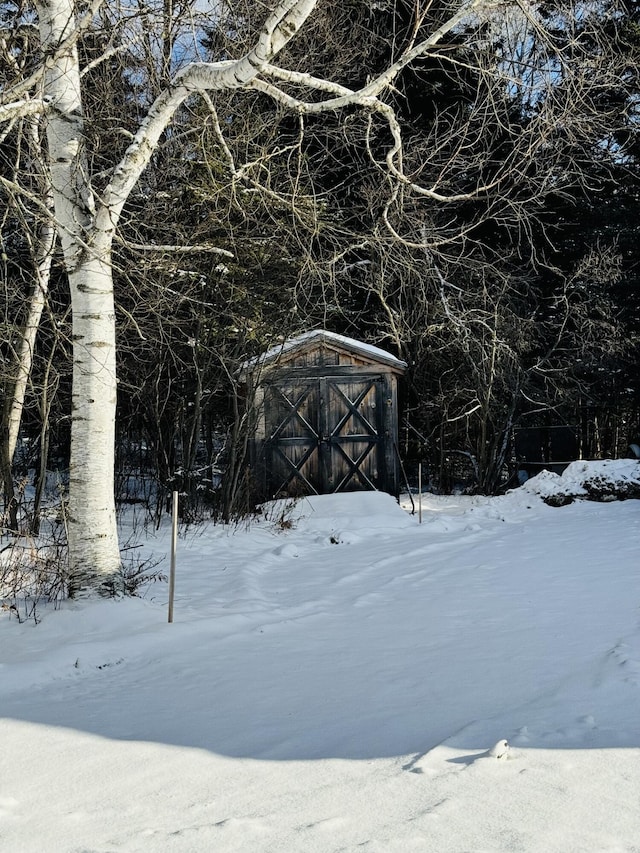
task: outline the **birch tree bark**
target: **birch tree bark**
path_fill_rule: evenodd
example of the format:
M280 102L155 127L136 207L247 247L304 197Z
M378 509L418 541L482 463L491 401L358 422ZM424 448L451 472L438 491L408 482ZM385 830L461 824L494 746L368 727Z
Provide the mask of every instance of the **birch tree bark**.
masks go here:
M50 104L46 121L50 172L56 220L68 275L72 306L73 328L73 378L69 505L70 594L77 595L94 588L106 591L117 585L120 566L113 483L113 451L115 436L116 378L115 365L115 318L110 260L110 240L98 227L85 150L79 63L75 36L77 25L74 4L68 0L51 0L37 6L43 55L51 57L44 67L43 89Z
M38 229L32 251L34 259L34 280L29 299L29 306L17 360L15 382L11 396L7 404L7 456L9 465L12 464L17 444L27 388L31 374L37 335L49 288L53 255L56 238L53 216L45 217ZM39 169L42 199L47 210L53 215L53 196L50 177L42 149L37 120L30 120L29 134L32 151L33 168Z

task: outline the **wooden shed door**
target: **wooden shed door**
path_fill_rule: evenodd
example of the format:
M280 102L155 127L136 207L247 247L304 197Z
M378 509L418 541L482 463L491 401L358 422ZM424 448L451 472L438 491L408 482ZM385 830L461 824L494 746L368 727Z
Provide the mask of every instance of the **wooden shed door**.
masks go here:
M310 378L271 384L265 390L265 413L267 429L266 458L271 494L318 494L383 488L384 473L381 469L384 463L383 442L384 415L382 403L382 381L380 377L359 375L355 377L332 377Z

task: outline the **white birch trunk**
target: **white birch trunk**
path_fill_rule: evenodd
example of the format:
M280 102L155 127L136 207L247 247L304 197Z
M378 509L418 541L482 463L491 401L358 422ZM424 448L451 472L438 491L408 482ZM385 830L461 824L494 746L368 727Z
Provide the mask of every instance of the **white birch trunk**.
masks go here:
M38 6L42 50L52 56L45 71L44 90L51 104L47 112L47 130L52 188L57 226L63 250L71 292L73 329L73 388L68 529L69 533L70 593L76 595L96 590L106 592L118 589L121 565L116 524L113 475L116 395L115 355L115 319L110 261L110 239L96 229L93 194L88 180L84 142L79 65L73 34L75 30L74 4L69 0L49 0Z
M71 581L71 592L75 595L96 590L107 593L120 591L121 562L119 553L114 494L114 460L116 403L115 320L111 267L108 247L103 247L103 251L94 253L69 275L73 309L73 348L72 428L68 525Z
M29 309L19 353L14 388L8 418L8 458L9 466L13 463L22 417L27 386L30 378L37 335L48 292L55 235L55 229L52 222L46 222L40 230L36 264L36 276L29 302Z

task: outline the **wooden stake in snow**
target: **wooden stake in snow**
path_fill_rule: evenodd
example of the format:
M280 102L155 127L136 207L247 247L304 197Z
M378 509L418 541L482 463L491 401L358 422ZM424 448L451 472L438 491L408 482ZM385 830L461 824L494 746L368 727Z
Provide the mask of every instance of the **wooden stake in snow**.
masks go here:
M177 549L178 513L178 491L173 491L172 496L172 525L171 548L170 576L169 581L169 591L168 622L173 623L173 610L175 586L176 553Z
M422 464L420 461L418 468L418 489L419 495L418 499L419 513L419 523L422 524Z

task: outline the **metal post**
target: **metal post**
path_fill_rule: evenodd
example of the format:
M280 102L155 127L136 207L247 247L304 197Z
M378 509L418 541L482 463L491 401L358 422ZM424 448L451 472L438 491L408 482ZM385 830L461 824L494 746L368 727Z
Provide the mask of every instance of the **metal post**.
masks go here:
M172 496L172 525L171 548L171 559L170 566L169 589L168 622L173 623L173 612L175 585L176 554L177 550L178 514L178 491L173 491Z
M419 504L419 523L422 524L422 462L420 462L418 468L418 489L419 495L418 500Z

